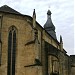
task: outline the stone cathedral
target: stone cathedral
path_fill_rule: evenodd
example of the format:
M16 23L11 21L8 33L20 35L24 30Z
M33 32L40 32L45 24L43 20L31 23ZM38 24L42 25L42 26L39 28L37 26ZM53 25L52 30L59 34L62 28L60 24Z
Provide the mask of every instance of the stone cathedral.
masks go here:
M60 42L58 41L56 36L55 27L53 23L52 24L51 15L52 14L50 10L47 11L47 20L44 25L44 27L41 26L36 20L36 14L35 9L34 9L32 18L31 16L22 14L19 12L6 5L4 5L0 7L0 75L75 75L75 55L67 55L67 53L65 49L63 47L63 43L62 36L60 36Z

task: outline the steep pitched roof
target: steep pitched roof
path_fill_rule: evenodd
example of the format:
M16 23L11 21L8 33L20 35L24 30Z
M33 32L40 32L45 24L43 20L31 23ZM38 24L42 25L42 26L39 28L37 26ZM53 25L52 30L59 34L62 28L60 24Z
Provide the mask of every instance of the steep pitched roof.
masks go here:
M17 11L6 5L4 5L0 7L0 11L2 12L5 12L17 14L22 14Z

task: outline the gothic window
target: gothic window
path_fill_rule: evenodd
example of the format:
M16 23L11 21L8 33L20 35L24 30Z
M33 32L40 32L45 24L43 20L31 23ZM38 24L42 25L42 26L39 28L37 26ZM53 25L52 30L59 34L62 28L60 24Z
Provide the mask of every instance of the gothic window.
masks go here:
M9 31L8 38L8 66L7 75L15 75L15 64L16 52L16 28L13 26L12 26Z

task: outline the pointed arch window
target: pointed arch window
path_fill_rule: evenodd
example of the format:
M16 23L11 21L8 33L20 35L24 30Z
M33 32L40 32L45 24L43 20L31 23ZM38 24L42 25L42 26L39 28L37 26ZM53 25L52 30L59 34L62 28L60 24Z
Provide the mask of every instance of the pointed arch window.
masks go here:
M13 26L12 26L9 31L8 38L8 64L7 75L15 75L15 65L16 53L16 31L17 31L15 27Z

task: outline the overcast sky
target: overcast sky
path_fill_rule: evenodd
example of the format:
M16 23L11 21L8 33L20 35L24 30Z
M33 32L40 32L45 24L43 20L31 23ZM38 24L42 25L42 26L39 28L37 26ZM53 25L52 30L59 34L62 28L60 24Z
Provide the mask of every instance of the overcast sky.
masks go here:
M36 17L38 22L43 26L45 23L47 19L47 10L50 9L52 13L52 21L56 28L56 33L58 41L59 41L60 36L61 34L63 38L64 48L68 53L66 54L73 54L75 53L74 50L74 0L0 0L0 6L7 5L22 13L23 14L32 16L33 10L34 8L36 11Z

